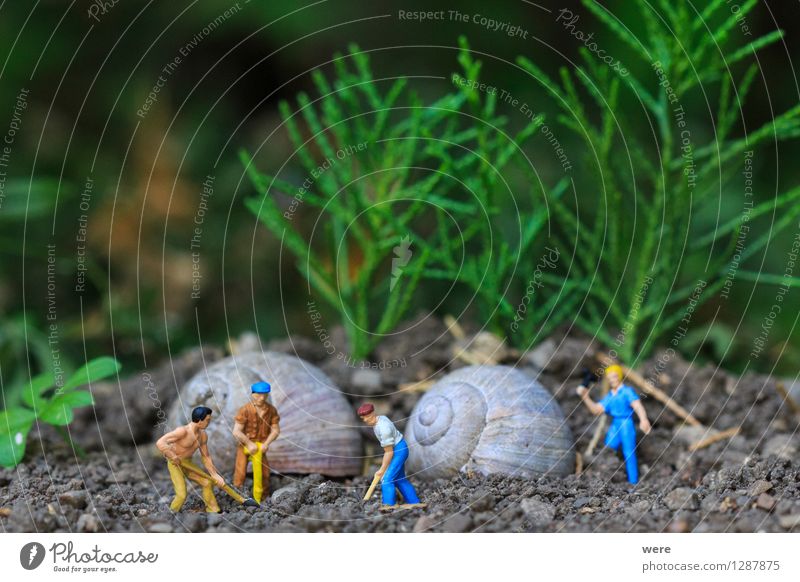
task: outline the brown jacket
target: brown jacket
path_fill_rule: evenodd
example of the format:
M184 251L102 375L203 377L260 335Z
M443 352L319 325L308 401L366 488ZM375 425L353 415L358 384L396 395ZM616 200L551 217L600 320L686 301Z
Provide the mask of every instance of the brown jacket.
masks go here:
M238 423L242 424L243 427L242 432L251 440L257 442L264 442L271 432L271 426L279 423L280 417L276 409L273 405L266 403L266 409L262 418L255 406L251 401L239 409L234 419Z

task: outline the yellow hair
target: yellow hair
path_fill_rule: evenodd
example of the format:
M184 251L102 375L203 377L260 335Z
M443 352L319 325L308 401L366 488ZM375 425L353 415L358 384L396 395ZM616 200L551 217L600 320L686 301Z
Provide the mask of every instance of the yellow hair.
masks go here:
M617 365L610 365L612 366L608 366L605 370L605 374L606 376L613 372L618 374L621 380L622 379L624 375L621 366Z

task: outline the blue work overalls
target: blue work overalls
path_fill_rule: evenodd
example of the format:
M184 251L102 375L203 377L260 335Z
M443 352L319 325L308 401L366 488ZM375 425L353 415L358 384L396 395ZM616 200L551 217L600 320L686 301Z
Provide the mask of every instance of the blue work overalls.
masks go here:
M638 483L638 467L636 455L636 431L633 418L634 412L631 403L640 398L631 387L623 384L617 390L616 394L610 392L598 402L604 407L605 413L612 417L611 425L606 434L604 444L617 452L621 448L625 463L628 481L633 484Z
M382 479L381 485L382 501L384 505L395 505L396 501L396 489L399 489L405 503L412 504L421 503L413 486L405 475L404 466L409 454L407 445L404 439L401 439L393 448L394 453L391 461Z

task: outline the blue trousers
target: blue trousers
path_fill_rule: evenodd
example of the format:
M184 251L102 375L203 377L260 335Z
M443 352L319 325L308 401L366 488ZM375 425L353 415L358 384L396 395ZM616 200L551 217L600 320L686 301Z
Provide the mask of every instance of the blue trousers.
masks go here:
M605 437L605 445L616 451L621 449L625 462L628 481L633 484L638 483L638 467L635 449L636 449L636 435L634 422L632 417L612 417L612 423Z
M404 466L409 454L407 445L404 439L394 446L394 453L391 461L382 479L381 485L382 499L383 504L388 505L396 505L396 490L398 488L406 504L419 503L420 501L413 486L405 475Z

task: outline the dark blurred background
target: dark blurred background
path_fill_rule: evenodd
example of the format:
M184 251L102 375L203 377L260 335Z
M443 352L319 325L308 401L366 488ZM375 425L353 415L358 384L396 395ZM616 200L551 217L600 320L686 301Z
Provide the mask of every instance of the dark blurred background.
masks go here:
M37 368L51 367L54 344L72 365L90 356L113 353L133 370L152 359L161 360L184 348L206 342L221 344L244 331L256 329L265 340L294 333L312 336L301 298L286 292L305 283L289 260L279 264L278 242L244 206L243 199L254 194L236 154L240 148L259 149L258 166L271 172L281 166L292 151L284 130L279 130L278 102L305 90L314 93L309 72L317 66L330 73L330 57L353 41L371 52L373 70L383 75L447 75L456 70L458 35L466 35L472 49L483 53L485 81L507 88L531 104L552 110L543 93L512 65L516 56L525 55L551 74L576 56L578 44L546 12L526 1L395 2L170 0L101 2L44 0L39 2L5 2L0 9L0 132L5 133L17 110L21 127L10 147L0 225L0 343L4 382L24 372L28 360ZM781 27L787 38L759 54L760 72L745 113L755 128L799 102L793 62L800 46L800 3L773 1L761 3L746 19L756 35ZM735 283L730 300L722 304L715 333L741 335L749 346L775 296L776 287L742 280ZM795 320L800 305L794 289L758 363L763 370L795 375L800 358ZM798 143L794 140L756 159L757 199L762 200L799 183ZM520 24L531 33L527 41L469 23L398 21L397 10L456 10ZM575 2L539 2L554 12L566 6L581 15L581 25L623 58L627 49ZM760 257L750 269L782 274L793 228L774 239L760 268ZM413 87L428 101L452 89L447 80L414 80ZM199 215L203 220L199 251L200 271L194 271L191 238ZM619 0L604 3L623 20L633 4ZM192 297L193 274L202 273L200 297ZM711 360L720 355L712 340L702 353ZM213 195L202 197L206 176L213 176ZM454 295L441 313L453 312L461 299ZM559 168L542 163L542 173L557 176ZM708 318L717 308L709 304L703 312ZM159 88L147 111L148 94ZM164 71L177 56L182 62ZM723 364L736 369L733 358Z

